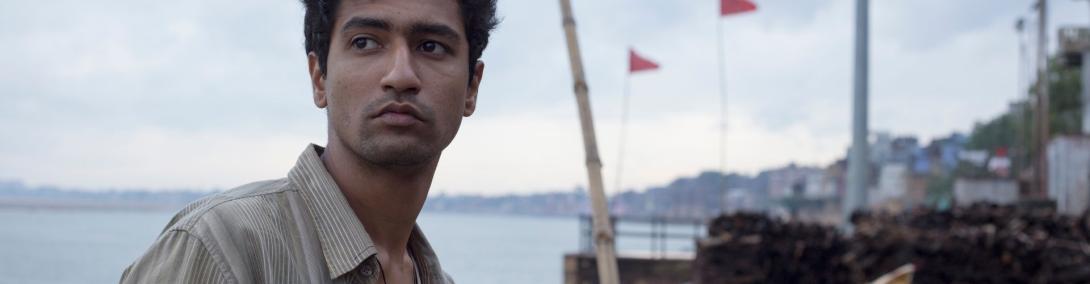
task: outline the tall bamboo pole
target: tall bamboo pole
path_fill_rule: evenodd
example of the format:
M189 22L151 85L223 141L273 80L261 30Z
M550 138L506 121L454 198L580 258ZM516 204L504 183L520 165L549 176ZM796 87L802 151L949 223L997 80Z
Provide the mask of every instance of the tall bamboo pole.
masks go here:
M590 194L593 217L595 248L597 255L597 265L600 283L607 284L614 284L619 283L619 279L614 244L614 238L604 192L601 170L602 165L599 157L588 92L588 88L585 78L575 27L575 22L571 10L570 0L560 0L562 14L574 84L574 90L578 106L585 148L587 173L588 173Z

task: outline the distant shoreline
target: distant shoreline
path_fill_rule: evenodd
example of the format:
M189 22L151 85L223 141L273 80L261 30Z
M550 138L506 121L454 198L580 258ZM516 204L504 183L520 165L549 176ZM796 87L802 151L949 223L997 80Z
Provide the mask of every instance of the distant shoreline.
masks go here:
M154 213L172 213L178 211L189 203L182 203L147 202L139 201L116 201L43 198L22 198L0 197L0 210L30 210L63 211L132 211ZM438 210L425 208L422 212L432 214L448 214L490 216L515 216L551 219L558 218L563 219L577 217L577 213L565 214L536 214L521 212L505 212L484 210L478 211Z
M21 209L44 210L102 210L111 211L115 210L132 211L144 211L155 212L160 211L164 212L177 211L184 207L187 203L148 202L130 201L94 200L68 199L24 197L0 197L0 209Z
M80 210L131 211L174 212L183 208L189 203L175 203L128 201L80 200L67 199L23 198L0 197L0 209L59 210ZM426 208L421 212L441 214L451 214L494 216L518 216L552 218L563 218L579 216L575 213L565 214L535 214L519 212L505 212L485 210L474 211L444 210L430 209Z

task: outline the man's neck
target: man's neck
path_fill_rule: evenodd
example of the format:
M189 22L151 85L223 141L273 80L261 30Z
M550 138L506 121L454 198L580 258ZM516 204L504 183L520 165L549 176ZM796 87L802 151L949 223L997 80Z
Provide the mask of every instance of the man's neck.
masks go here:
M339 144L331 143L321 156L324 165L331 175L369 236L379 251L380 261L389 258L388 263L403 263L403 258L409 256L406 251L409 238L426 197L438 162L438 158L428 164L415 168L386 169L374 166L360 160L355 153Z

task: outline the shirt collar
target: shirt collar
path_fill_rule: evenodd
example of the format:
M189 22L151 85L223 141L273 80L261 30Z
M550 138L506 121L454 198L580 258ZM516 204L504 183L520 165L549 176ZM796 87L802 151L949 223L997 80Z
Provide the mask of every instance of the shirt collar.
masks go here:
M409 240L409 246L417 264L417 268L420 272L422 283L447 283L445 275L442 271L439 263L438 258L429 243L420 230L421 229L415 224Z
M370 257L376 254L377 250L373 242L349 205L347 201L320 159L320 154L325 150L321 146L311 144L306 147L289 174L289 180L298 187L315 224L328 270L330 279L334 279L354 269ZM424 283L445 283L436 255L418 227L415 225L410 235L409 246L417 260Z

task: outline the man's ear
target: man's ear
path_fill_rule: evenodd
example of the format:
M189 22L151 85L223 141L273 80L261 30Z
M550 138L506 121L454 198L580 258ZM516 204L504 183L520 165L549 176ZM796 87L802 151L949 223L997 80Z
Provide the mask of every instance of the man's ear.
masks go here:
M468 117L474 113L476 106L479 87L482 79L485 65L482 61L477 61L474 67L472 77L469 83L465 101L465 106L463 116Z
M308 60L308 65L310 77L310 81L312 86L314 103L318 108L325 108L328 104L325 89L325 71L320 68L319 59L315 52L310 52L307 54Z

